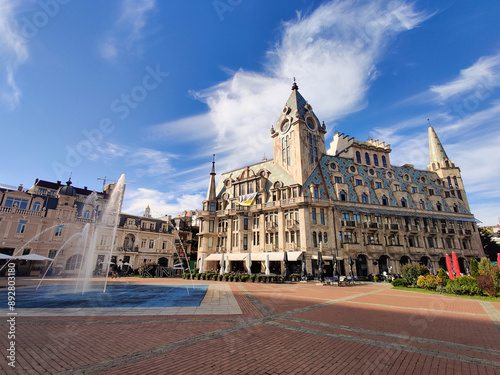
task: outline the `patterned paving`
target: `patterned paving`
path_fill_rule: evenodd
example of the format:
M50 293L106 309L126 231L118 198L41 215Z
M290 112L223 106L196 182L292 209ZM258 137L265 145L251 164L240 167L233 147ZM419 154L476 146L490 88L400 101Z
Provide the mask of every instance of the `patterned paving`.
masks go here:
M342 287L300 283L278 285L266 284L209 282L210 288L198 310L183 310L169 315L152 309L148 311L94 311L88 315L48 315L43 311L31 317L20 311L16 319L16 368L8 367L5 359L0 360L0 373L15 374L300 374L500 374L500 303L481 302L451 297L426 295L392 290L389 284L375 283ZM0 322L0 348L8 348L8 322ZM148 284L180 284L181 280L143 279L133 281Z

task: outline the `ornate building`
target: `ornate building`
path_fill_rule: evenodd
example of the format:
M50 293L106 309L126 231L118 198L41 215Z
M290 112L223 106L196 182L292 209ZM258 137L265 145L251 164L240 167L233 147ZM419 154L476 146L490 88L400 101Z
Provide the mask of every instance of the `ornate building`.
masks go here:
M110 262L126 271L129 267L135 270L145 263L157 264L164 267L173 267L176 262L182 264L182 268L187 267L190 255L192 235L191 229L187 230L169 217L153 218L148 205L143 216L120 213L115 234L110 226L101 222L101 214L105 208L115 184L107 185L102 192L93 192L85 187L81 188L73 187L70 180L64 185L60 181L52 182L37 179L30 189L8 187L0 189L0 253L7 255L19 255L36 254L53 259L50 274L71 276L79 273L83 258L81 240L85 225L96 225L99 229L95 243L95 250L93 254L96 274L104 274L103 266ZM35 275L47 268L49 261L19 261L18 276L27 275Z
M390 160L391 147L377 140L358 141L347 135L336 133L327 150L325 144L326 127L317 117L294 83L291 94L271 132L275 158L222 174L216 186L214 161L207 196L200 214L200 225L198 259L206 270L217 270L223 258L227 270L247 272L250 263L252 272L282 272L285 251L295 273L304 255L309 273L316 273L319 252L326 264L326 276L332 276L334 260L342 276L347 274L352 270L358 277L387 273L400 273L401 266L409 262L419 262L429 266L434 272L445 265L445 254L455 252L459 256L461 267L465 269L466 261L483 255L475 217L471 214L459 168L448 157L433 128L429 127L430 163L426 170L415 169L413 165L394 166Z

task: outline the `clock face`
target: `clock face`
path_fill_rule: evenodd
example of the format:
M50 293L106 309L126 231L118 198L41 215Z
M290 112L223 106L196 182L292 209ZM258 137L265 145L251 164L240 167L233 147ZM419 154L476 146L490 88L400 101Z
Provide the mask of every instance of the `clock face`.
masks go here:
M308 118L307 121L307 126L312 130L316 129L315 128L315 124L314 121L310 118Z
M291 122L288 121L284 122L281 126L281 131L284 133L288 131L290 127L290 123Z

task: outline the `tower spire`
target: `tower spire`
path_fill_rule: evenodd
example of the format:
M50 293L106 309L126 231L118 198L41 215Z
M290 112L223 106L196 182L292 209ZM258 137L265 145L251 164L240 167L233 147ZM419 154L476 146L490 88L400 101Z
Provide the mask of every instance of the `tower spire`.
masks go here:
M215 168L215 154L213 154L212 171L211 169L210 178L210 182L207 194L207 198L206 199L210 201L215 201L216 199L216 192L215 175L216 177Z
M453 167L453 163L448 157L435 131L431 125L429 119L428 120L429 126L428 130L429 144L429 159L430 165L433 169L447 167Z

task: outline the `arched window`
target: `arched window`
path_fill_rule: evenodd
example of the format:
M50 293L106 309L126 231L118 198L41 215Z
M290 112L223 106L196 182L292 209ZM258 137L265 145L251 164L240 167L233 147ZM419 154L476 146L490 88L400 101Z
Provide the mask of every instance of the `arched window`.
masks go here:
M366 193L363 193L361 197L362 199L362 203L368 203L368 197Z
M318 232L318 242L321 243L323 242L322 233L323 232Z
M35 211L39 211L41 210L41 206L40 202L35 202L32 207L32 210Z
M340 200L343 201L347 201L347 196L344 190L343 189L340 193Z
M456 176L454 176L453 179L455 186L456 189L460 189L459 188L458 182Z
M387 168L387 163L386 158L383 154L382 159L382 164L384 168Z
M382 196L382 205L388 205L388 200L386 196L384 196L386 195Z
M442 206L440 202L437 202L436 206L438 211L442 211Z
M401 206L403 207L407 207L407 202L405 198L402 198L401 201Z
M420 207L421 209L425 209L426 207L425 206L425 202L421 199L419 203L420 203Z
M324 243L327 243L328 241L328 239L327 232L324 232L323 237Z
M365 153L365 161L366 165L370 165L370 157L368 153Z
M356 160L358 164L361 164L361 155L359 151L356 151Z
M450 189L453 189L453 186L451 181L451 177L449 175L447 178L448 184Z
M313 233L313 246L316 247L318 246L317 239L317 235L315 231Z
M83 218L88 219L90 218L90 210L85 210L84 215L83 213Z
M375 153L373 156L374 165L378 167L379 165L378 157Z
M456 214L457 212L458 214L458 207L455 203L453 206L453 209Z
M447 159L445 162L445 165L448 169L450 166L449 162Z
M432 169L434 170L438 169L437 168L435 163L432 163Z
M67 270L75 270L80 269L82 260L82 256L79 254L77 254L72 256L67 260L65 268Z

